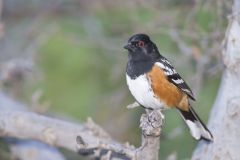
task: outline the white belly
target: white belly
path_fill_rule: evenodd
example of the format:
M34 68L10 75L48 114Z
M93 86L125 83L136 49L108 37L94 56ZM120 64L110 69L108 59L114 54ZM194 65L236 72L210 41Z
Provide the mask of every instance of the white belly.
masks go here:
M142 75L135 79L131 79L126 73L126 78L129 89L132 94L137 101L139 103L143 106L148 108L157 109L162 109L164 108L164 104L157 98L154 95L153 91L151 87L151 85L148 80L146 76L147 75Z

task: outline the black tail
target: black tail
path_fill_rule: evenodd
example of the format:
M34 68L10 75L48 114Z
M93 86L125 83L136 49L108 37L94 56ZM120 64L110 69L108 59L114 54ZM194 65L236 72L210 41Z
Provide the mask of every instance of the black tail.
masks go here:
M183 119L189 128L190 130L191 135L197 140L203 139L207 141L213 141L213 137L211 133L198 116L191 106L190 105L189 111L183 111L179 109L179 110L181 114Z

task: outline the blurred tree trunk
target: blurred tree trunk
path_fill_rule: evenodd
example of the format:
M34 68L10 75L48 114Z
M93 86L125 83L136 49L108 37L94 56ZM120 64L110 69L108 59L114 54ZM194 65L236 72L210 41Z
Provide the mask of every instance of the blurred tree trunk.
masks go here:
M221 83L215 103L211 112L209 123L209 128L212 130L214 138L214 142L210 144L200 142L193 155L192 159L197 160L207 159L216 160L240 160L240 153L239 155L240 148L240 98L240 0L235 0L232 9L232 14L229 19L229 23L228 27L226 31L225 38L223 44L223 49L222 56L225 67Z

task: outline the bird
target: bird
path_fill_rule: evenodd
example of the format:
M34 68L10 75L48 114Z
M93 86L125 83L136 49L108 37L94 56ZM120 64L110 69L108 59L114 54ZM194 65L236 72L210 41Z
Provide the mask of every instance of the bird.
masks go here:
M128 52L128 60L126 70L126 77L127 85L131 93L137 102L142 106L147 109L154 110L162 110L175 108L179 111L182 118L188 127L193 138L197 140L201 140L202 139L208 142L213 142L213 138L212 134L194 110L190 103L190 100L196 101L192 91L185 81L181 77L177 72L171 63L165 57L161 55L156 45L150 38L147 34L139 33L135 34L129 38L127 44L123 46Z

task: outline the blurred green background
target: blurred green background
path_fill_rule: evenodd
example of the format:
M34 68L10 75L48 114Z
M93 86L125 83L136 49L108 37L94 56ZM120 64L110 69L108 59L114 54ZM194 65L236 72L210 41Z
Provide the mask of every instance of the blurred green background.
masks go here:
M159 48L161 53L171 61L177 70L188 83L195 93L197 101L192 103L201 118L207 123L208 116L219 86L222 68L221 58L221 44L227 24L227 17L231 4L222 0L215 1L175 0L153 0L149 1L139 0L134 1L86 0L63 0L59 1L33 0L11 0L3 2L3 11L2 20L5 24L5 39L10 40L18 53L11 51L2 52L1 57L2 62L15 57L33 57L37 67L36 74L30 83L25 84L19 98L26 103L31 104L31 96L38 91L42 91L42 96L39 103L43 104L48 102L46 111L82 122L89 116L110 133L112 137L122 142L128 141L138 147L141 138L139 126L139 121L143 108L129 110L125 107L134 101L127 88L125 80L125 71L127 60L127 52L122 48L129 37L135 33L147 33ZM189 159L197 143L191 136L176 110L169 110L165 112L166 121L162 133L160 155L161 159L165 159L172 154L176 154L177 159ZM63 150L69 160L80 159L76 154ZM37 107L46 107L46 105L40 105Z

